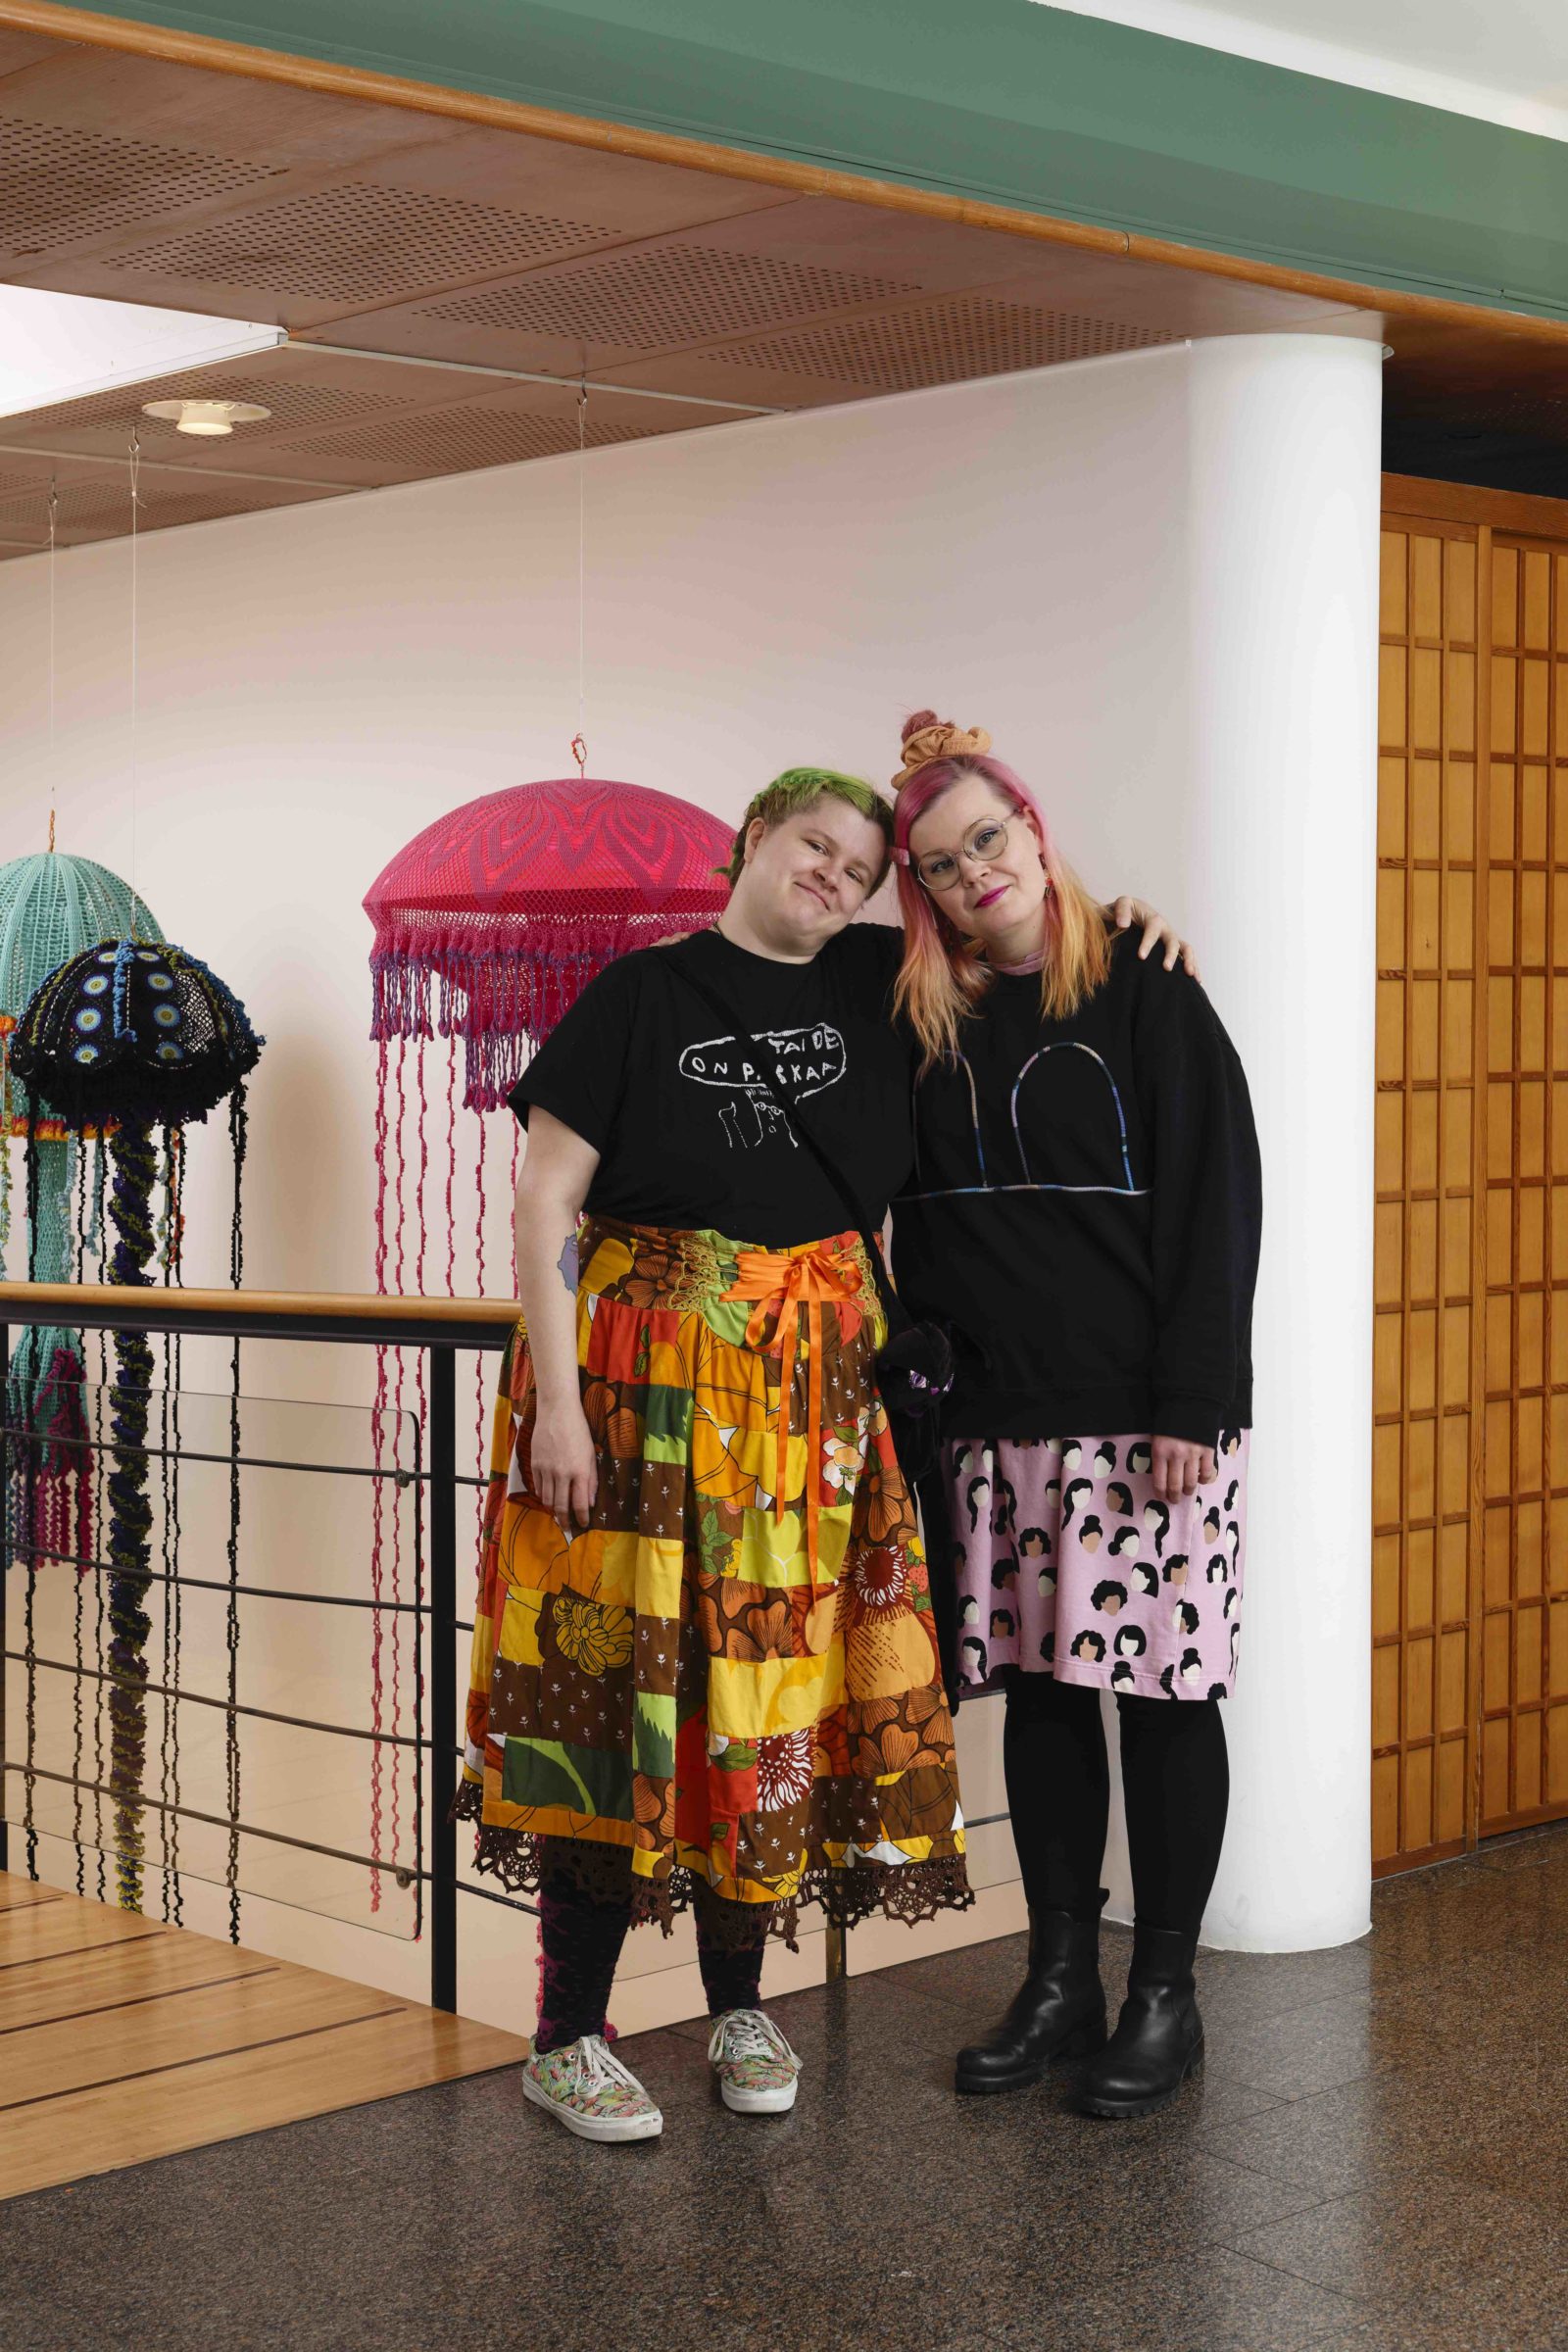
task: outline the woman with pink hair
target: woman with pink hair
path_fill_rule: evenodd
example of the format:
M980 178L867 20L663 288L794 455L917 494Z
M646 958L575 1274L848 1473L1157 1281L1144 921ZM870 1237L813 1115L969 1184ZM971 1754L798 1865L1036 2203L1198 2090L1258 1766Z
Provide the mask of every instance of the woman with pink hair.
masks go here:
M957 1640L951 1693L1005 1688L1004 1763L1010 1814L1032 1922L1028 1973L1003 2020L956 2060L959 2090L1000 2092L1038 2081L1057 2058L1086 2057L1079 2101L1093 2115L1151 2114L1202 2067L1193 1961L1226 1824L1228 1771L1220 1703L1233 1690L1240 1626L1250 1396L1250 1320L1260 1226L1260 1168L1246 1081L1234 1048L1196 979L1133 952L1060 858L1036 800L980 730L962 731L925 710L906 723L893 846L906 940L895 1003L916 1036L915 1171L894 1207L894 1269L905 1305L952 1330L956 1367L939 1464L920 1491L933 1574L953 1579ZM1109 2044L1097 1953L1109 1780L1100 1693L1115 1692L1137 1922L1127 1997Z

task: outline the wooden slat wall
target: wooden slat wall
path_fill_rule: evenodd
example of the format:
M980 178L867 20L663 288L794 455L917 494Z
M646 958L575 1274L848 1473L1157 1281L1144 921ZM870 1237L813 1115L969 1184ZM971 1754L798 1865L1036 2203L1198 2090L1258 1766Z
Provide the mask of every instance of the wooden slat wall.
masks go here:
M1479 908L1477 732L1483 666L1477 633L1485 527L1386 515L1383 546L1378 913L1376 1305L1374 1362L1373 1854L1383 1868L1462 1850L1466 1838L1474 1679L1471 1658L1475 1337L1471 1301L1479 1277L1475 1216L1476 945Z
M1380 710L1374 1496L1373 1834L1380 1874L1463 1850L1478 1838L1568 1812L1568 507L1393 479L1386 485Z
M1478 1831L1481 1836L1544 1818L1568 1806L1568 1307L1553 1284L1568 1284L1568 1087L1558 1092L1554 1077L1568 1065L1568 888L1558 864L1568 858L1568 704L1561 675L1568 649L1568 551L1550 542L1498 534L1491 552L1491 715L1485 1406L1483 1569L1480 1593L1481 1740Z

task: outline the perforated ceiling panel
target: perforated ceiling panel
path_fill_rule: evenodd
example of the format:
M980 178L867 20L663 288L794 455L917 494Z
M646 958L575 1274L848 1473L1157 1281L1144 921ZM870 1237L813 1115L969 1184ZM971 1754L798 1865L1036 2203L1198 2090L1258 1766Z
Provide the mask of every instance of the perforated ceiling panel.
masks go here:
M685 343L710 341L803 316L812 316L920 291L919 283L800 263L763 254L669 242L626 257L554 271L513 286L491 289L421 307L418 316L446 323L494 326L519 333L564 337L630 350L660 350Z
M146 402L211 395L266 407L272 413L267 421L243 427L245 444L294 430L307 430L416 405L417 384L404 384L397 392L294 380L275 374L241 375L208 368L97 395L27 415L25 419L0 420L0 441L24 431L27 438L45 440L85 430L129 434L133 428L146 447L166 441L192 455L192 445L173 423L143 415Z
M575 377L595 377L586 438L595 449L731 420L759 408L801 410L1211 334L1302 324L1344 306L977 225L743 177L392 106L328 87L290 88L73 38L19 37L0 26L0 278L56 291L278 321L299 339L281 349L0 420L0 541L42 542L48 522L39 479L61 478L61 540L122 536L128 527L127 444L133 430L143 446L141 528L154 529L346 491L547 458L576 447ZM1459 403L1496 404L1523 390L1540 405L1509 404L1508 429L1560 445L1556 359L1489 370L1490 348L1477 352ZM189 440L142 414L145 402L185 396L254 401L271 415L226 439ZM1442 382L1452 356L1440 335L1431 352Z
M318 494L283 485L205 479L194 485L174 476L144 471L140 479L137 517L138 532L217 519L238 514L294 504ZM61 485L58 531L61 544L127 534L130 516L128 480L107 476L79 483ZM37 528L39 504L35 493L31 498L0 498L0 536L31 536Z
M756 368L852 384L871 391L894 392L1140 348L1179 339L1172 332L975 297L958 297L851 321L727 346L719 356L727 366Z
M1568 394L1526 391L1490 399L1473 397L1447 406L1440 413L1461 415L1465 426L1478 432L1523 426L1552 434L1568 432Z
M565 453L579 444L575 416L544 416L524 410L481 409L460 406L355 431L292 441L292 455L323 463L330 471L334 462L372 465L412 476L461 472ZM587 447L596 448L644 438L661 427L652 414L647 423L590 423L584 436Z
M474 203L419 190L365 183L345 183L256 210L192 233L105 257L109 269L221 284L251 284L319 301L366 302L455 279L499 273L614 239L621 232L602 225Z
M0 251L24 255L229 195L281 175L267 165L0 115Z

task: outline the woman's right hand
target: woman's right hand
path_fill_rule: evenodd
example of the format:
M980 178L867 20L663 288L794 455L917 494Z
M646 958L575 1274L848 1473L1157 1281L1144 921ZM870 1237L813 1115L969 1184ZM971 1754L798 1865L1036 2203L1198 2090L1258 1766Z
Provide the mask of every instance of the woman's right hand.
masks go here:
M569 1536L586 1527L597 1493L597 1460L591 1432L579 1401L575 1397L558 1405L538 1407L529 1451L530 1485L538 1500Z

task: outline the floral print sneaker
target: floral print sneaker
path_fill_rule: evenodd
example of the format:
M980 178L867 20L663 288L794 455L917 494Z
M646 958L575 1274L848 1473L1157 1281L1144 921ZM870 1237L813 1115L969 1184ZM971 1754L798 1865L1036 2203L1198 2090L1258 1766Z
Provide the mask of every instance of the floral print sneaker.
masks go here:
M709 2048L710 2063L715 2068L724 2105L740 2113L782 2113L794 2107L803 2062L771 2019L760 2010L743 2009L724 2012L714 2022Z
M531 2056L521 2067L521 2086L525 2096L551 2113L569 2132L598 2141L633 2141L656 2137L662 2132L662 2115L639 2082L612 2052L603 2036L589 2035L555 2050Z

